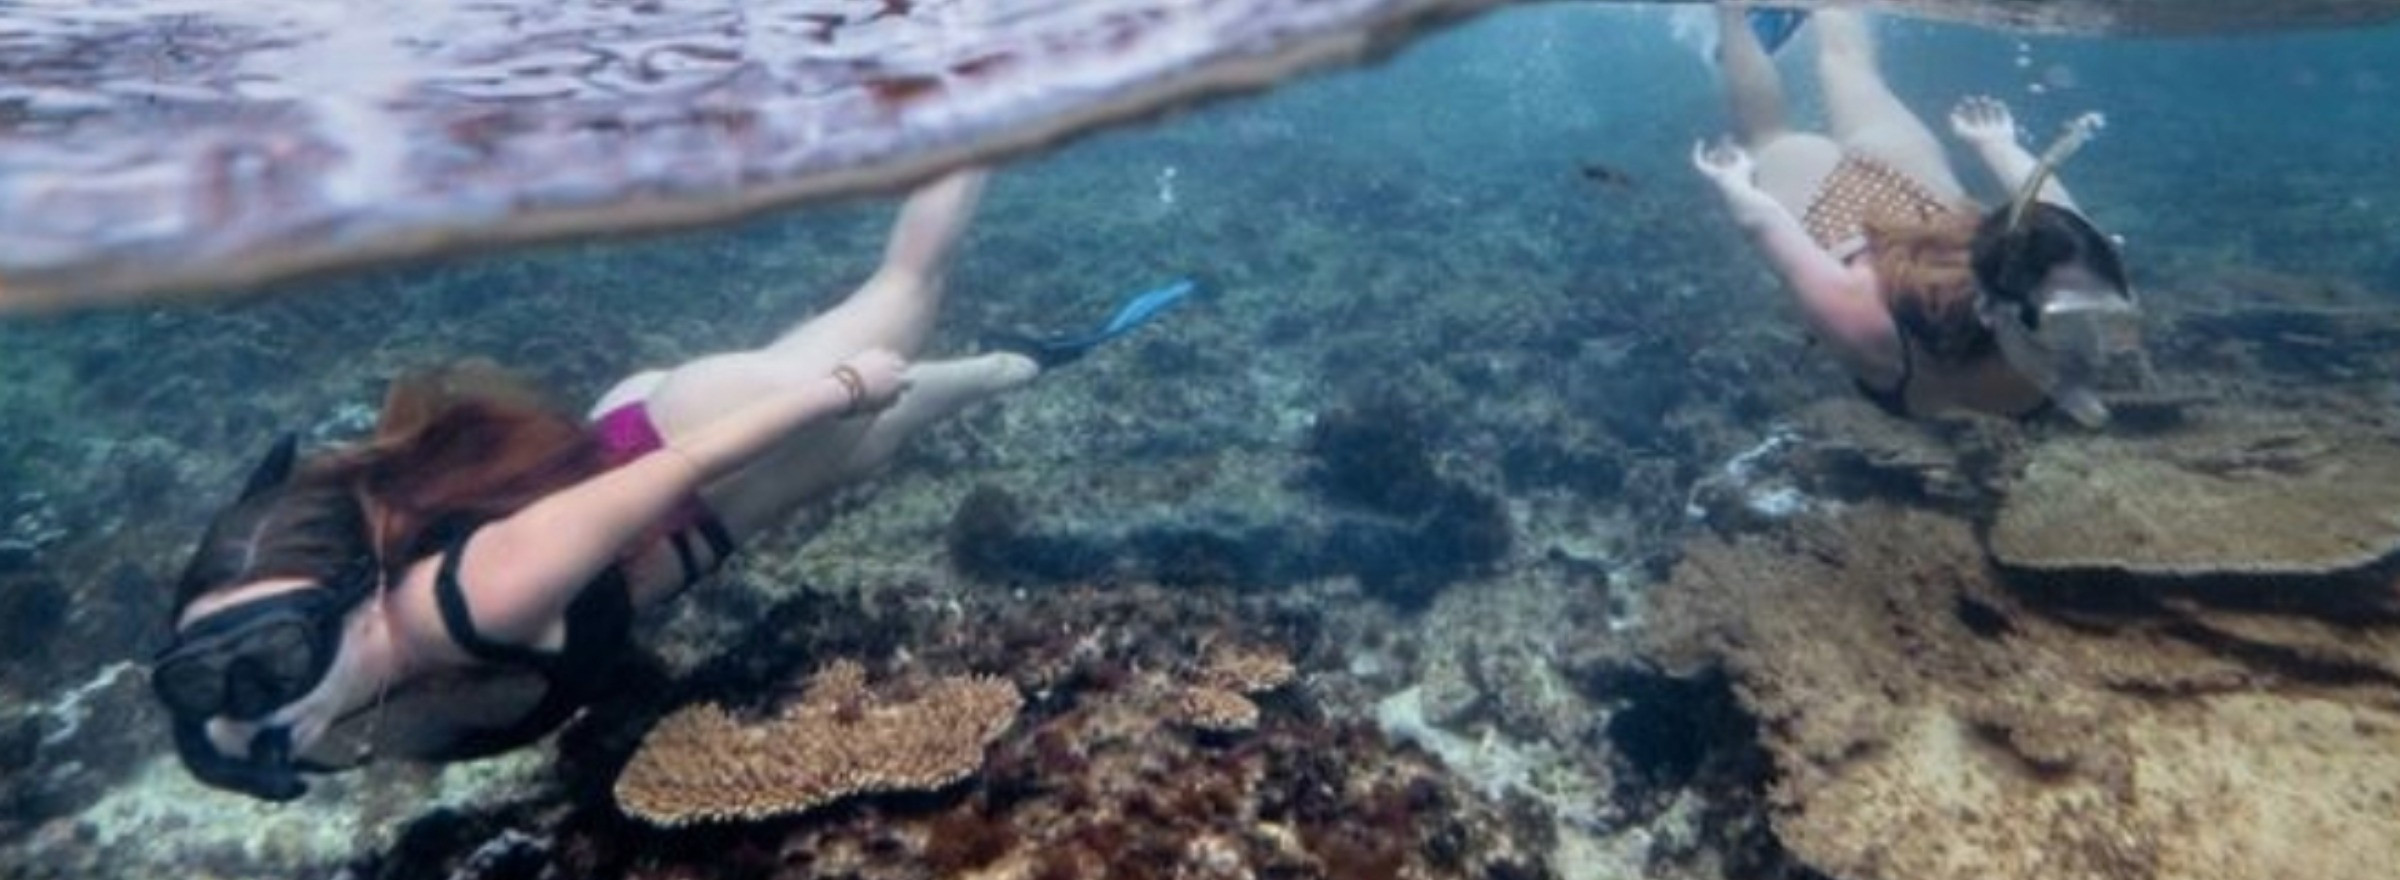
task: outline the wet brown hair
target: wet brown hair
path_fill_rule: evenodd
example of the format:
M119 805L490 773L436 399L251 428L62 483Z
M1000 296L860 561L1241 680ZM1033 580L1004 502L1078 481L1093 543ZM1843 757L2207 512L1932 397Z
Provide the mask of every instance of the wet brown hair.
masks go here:
M506 515L605 468L599 444L581 420L556 407L527 384L487 361L471 360L401 379L390 389L374 438L361 448L335 457L328 466L345 473L363 496L373 501L381 521L379 546L400 565L436 548L422 546L430 532Z
M465 361L397 379L388 393L375 434L363 444L293 465L287 449L262 464L240 499L216 515L178 583L174 606L176 617L195 599L217 590L274 577L303 577L329 582L344 566L371 559L393 573L436 549L456 529L510 513L604 468L599 445L579 420L554 407L528 385L484 361Z
M1885 306L1901 332L1906 334L1919 350L1948 362L1973 360L1996 350L1996 341L1977 315L1977 287L1971 264L1971 249L1982 213L1969 204L1928 218L1871 218L1864 222L1865 233Z

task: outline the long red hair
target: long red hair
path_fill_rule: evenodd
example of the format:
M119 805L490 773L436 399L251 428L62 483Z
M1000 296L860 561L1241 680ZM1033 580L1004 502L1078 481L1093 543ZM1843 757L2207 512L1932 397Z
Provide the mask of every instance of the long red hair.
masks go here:
M581 421L556 407L533 387L488 361L472 359L399 378L389 389L374 436L362 447L332 456L325 465L349 483L371 507L376 523L376 544L389 565L401 565L437 548L425 544L447 528L504 516L599 471L605 466L597 441Z
M1869 218L1864 225L1884 303L1902 332L1910 335L1924 352L1944 361L1964 362L1987 354L1996 344L1976 313L1976 284L1969 265L1969 248L1980 216L1972 210L1963 207L1927 218Z
M200 595L270 577L329 578L355 560L370 558L394 572L438 549L441 539L457 528L506 515L605 468L599 445L579 420L550 405L528 385L484 361L467 361L401 378L390 388L375 434L367 442L290 468L253 476L251 489L216 515L178 582L174 607L177 615Z

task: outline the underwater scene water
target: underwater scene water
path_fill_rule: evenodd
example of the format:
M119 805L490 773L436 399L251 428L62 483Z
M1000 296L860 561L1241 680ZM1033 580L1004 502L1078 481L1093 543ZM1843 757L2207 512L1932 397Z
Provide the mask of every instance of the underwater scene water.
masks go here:
M807 207L708 231L471 256L289 282L223 302L0 319L0 877L687 878L2380 878L2400 850L2400 164L2400 30L2372 29L2151 39L2032 36L1888 17L1871 23L1893 91L1935 128L1979 203L2008 200L1943 123L1962 96L2004 99L2034 150L2087 111L2107 125L2059 171L2094 224L2122 239L2151 375L2095 430L2057 416L1894 418L1864 399L1692 161L1694 143L1729 132L1707 10L1543 5L1490 14L1374 63L1090 136L998 168L955 261L927 360L1101 326L1128 297L1189 277L1197 285L1139 328L908 439L884 470L749 537L726 568L633 624L641 656L557 736L486 759L438 765L393 760L310 778L308 794L280 805L200 784L184 767L150 678L193 542L281 434L316 452L369 435L390 382L416 368L486 357L581 409L629 373L761 343L847 295L877 268L896 200ZM1822 119L1807 26L1776 57L1802 125Z

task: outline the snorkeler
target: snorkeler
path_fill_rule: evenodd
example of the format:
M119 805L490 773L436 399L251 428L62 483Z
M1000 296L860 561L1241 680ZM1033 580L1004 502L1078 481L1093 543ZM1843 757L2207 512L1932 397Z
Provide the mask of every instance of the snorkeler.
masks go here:
M1951 130L1973 147L2014 200L1988 212L1967 199L1932 132L1899 101L1880 76L1866 23L1854 12L1832 8L1812 15L1831 136L1791 130L1786 124L1780 80L1753 20L1739 6L1719 5L1720 62L1741 144L1697 145L1693 164L1716 184L1735 218L1795 295L1815 336L1828 343L1863 393L1882 409L1901 418L1959 408L2003 416L2031 416L2053 404L2088 427L2108 418L2094 386L2138 351L2138 313L2115 244L2081 215L2051 171L2098 127L2097 115L2077 120L2059 144L2038 159L2017 143L2014 120L2003 103L1970 97L1951 112Z
M536 396L487 369L456 368L396 382L371 440L302 461L289 437L267 454L236 501L215 516L178 584L171 617L175 640L153 662L152 689L172 714L175 747L190 772L208 784L282 802L304 794L303 772L338 772L383 755L441 762L496 754L540 739L617 685L635 611L665 601L721 566L743 541L882 466L909 435L970 405L1027 384L1043 371L1137 325L1191 292L1188 284L1137 298L1100 332L954 360L908 363L933 326L951 257L981 195L983 171L959 172L915 191L901 209L879 270L847 299L758 349L714 354L626 379L601 396L588 423L539 405Z

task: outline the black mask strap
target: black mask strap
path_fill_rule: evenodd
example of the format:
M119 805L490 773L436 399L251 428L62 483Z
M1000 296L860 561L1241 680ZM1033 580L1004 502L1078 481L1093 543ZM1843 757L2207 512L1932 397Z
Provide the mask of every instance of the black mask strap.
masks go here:
M287 432L280 437L250 474L238 499L246 501L284 483L292 473L296 461L298 434Z

